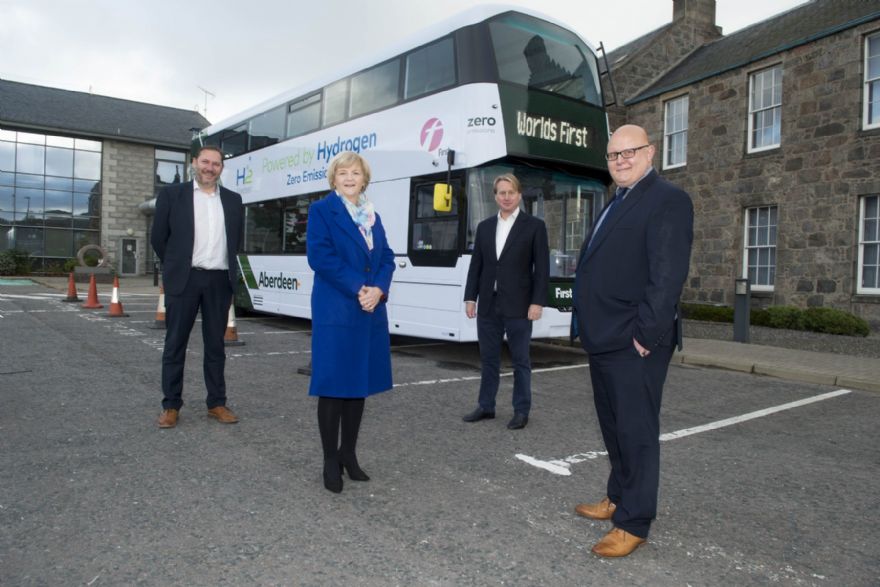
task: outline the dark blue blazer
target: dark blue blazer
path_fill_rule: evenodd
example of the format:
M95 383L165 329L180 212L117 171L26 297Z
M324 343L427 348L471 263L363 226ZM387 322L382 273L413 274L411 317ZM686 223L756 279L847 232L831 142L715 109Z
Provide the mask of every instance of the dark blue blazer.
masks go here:
M599 232L593 245L587 250L592 233L586 238L582 247L575 279L574 307L576 324L584 349L589 353L602 353L633 347L632 338L649 350L682 342L678 303L689 268L690 253L693 239L693 205L687 193L662 178L653 169L627 195Z
M547 230L543 221L520 210L499 257L496 252L496 233L498 218L497 213L479 223L476 231L473 254L470 264L465 288L464 301L478 301L478 315L490 316L496 303L501 315L508 318L526 318L529 305L534 304L542 306L546 305L549 276L549 254Z
M174 295L182 292L186 285L192 265L194 234L193 181L174 184L162 188L157 198L151 234L151 244L162 263L163 275L163 286L166 294ZM237 283L238 267L236 255L243 239L243 212L241 195L220 186L220 197L224 213L230 285L234 292Z

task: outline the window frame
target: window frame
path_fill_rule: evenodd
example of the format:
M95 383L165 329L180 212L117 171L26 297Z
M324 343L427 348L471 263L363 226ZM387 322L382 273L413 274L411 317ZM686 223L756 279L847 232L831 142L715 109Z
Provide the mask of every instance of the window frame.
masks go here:
M880 31L864 36L863 79L863 107L862 126L863 130L870 130L880 128L880 97L878 95L878 107L876 112L874 112L875 119L872 123L869 116L871 115L870 100L872 90L880 95L880 75L874 78L869 78L869 59L871 56L869 52L869 47L872 40L877 43L878 53L875 57L880 62Z
M781 63L778 63L749 73L748 82L748 117L747 126L748 130L746 139L747 153L757 153L781 148L782 128L783 82L783 68ZM754 88L757 77L774 71L778 71L779 79L779 102L770 106L763 106L759 109L755 109L754 102ZM757 147L754 142L755 122L756 116L760 113L766 112L778 109L779 121L779 141L775 143L764 145Z
M773 263L765 266L773 269L773 277L770 284L759 284L750 282L751 292L773 292L775 288L775 279L778 265L777 260L778 242L779 208L778 204L765 204L767 205L750 206L743 209L743 253L741 278L749 279L750 266L749 261L749 250L769 249L773 251ZM750 244L749 233L752 226L749 220L749 211L756 210L759 217L761 209L768 209L768 224L763 226L759 223L755 228L768 230L768 245ZM776 210L776 224L769 224L769 217L772 210ZM775 228L773 243L769 245L769 231L771 226ZM756 268L763 267L759 263Z
M877 241L872 240L866 243L864 231L865 223L865 214L866 204L869 198L877 198L878 211L880 211L880 195L876 194L868 194L859 197L858 228L858 257L856 283L856 293L860 295L867 295L880 296L880 287L863 287L864 253L866 244L876 244L880 243L880 235ZM880 213L876 221L880 222Z
M664 102L664 126L663 149L663 169L673 169L683 167L687 165L687 153L689 122L689 94L684 94L670 99ZM668 162L668 156L670 153L670 139L677 135L684 135L684 157L681 162L671 163ZM683 113L684 127L670 132L669 125L670 120L669 107L684 101L684 109Z

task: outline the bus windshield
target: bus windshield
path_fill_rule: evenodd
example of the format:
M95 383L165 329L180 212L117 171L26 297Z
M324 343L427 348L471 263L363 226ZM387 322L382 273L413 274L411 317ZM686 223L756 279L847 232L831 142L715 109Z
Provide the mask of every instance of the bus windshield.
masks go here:
M582 243L593 221L594 214L601 209L606 188L600 181L543 169L509 165L495 165L470 171L469 180L467 251L472 253L477 225L484 219L497 213L498 208L494 200L493 183L496 177L505 173L512 173L521 181L522 199L521 209L532 215L543 219L547 227L550 253L550 276L568 278L574 276L578 254Z
M574 34L550 23L515 13L508 13L490 21L489 28L501 80L560 95L601 106L597 67L592 51Z

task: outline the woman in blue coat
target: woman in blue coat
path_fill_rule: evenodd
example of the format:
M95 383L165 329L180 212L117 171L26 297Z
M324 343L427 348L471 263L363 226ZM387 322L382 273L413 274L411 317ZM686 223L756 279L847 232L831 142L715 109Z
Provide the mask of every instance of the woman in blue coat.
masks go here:
M389 248L381 220L364 194L370 179L370 169L366 161L355 152L343 152L330 163L327 175L332 190L326 197L310 206L307 230L307 258L315 274L311 298L312 320L312 373L309 394L318 397L318 421L324 456L323 478L325 487L336 494L342 491L343 467L351 480L368 481L369 477L359 467L355 450L366 397L392 388L389 329L385 305L394 269L394 252Z

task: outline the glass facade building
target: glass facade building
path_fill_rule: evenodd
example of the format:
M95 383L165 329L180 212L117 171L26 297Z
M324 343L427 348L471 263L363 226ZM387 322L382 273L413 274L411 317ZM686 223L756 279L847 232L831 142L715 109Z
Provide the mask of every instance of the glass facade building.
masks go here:
M102 142L56 135L14 131L0 128L0 250L17 249L28 253L33 271L58 271L83 245L100 243L102 187Z

